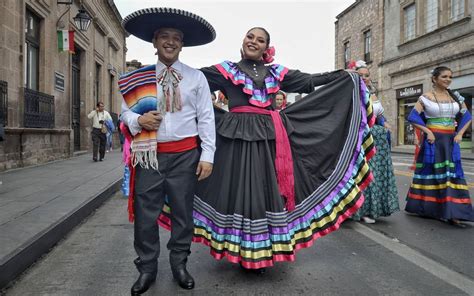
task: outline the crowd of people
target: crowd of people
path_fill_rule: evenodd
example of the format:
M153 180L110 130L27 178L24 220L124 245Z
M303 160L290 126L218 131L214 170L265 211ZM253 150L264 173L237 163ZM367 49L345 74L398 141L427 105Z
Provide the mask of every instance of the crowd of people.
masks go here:
M354 63L352 69L316 74L305 73L272 63L274 54L269 32L260 26L249 29L243 37L240 62L225 61L197 70L181 62L179 56L183 47L203 45L215 39L215 29L201 17L178 9L152 8L135 12L124 19L124 27L131 34L153 44L158 56L157 63L124 75L118 81L123 98L120 128L125 136L124 151L128 177L126 187L129 198L129 219L134 222L134 245L138 256L134 262L140 274L131 290L132 296L144 293L156 279L160 242L158 223L172 232L168 244L170 265L174 277L183 289L193 289L194 281L186 267L192 241L204 243L214 258L240 264L243 270L260 274L279 261L294 261L297 250L309 247L319 238L336 230L348 218L374 224L379 217L388 216L399 210L399 200L390 153L390 126L384 115L384 109L366 64L361 61ZM471 120L462 97L449 91L452 71L442 67L432 72L433 90L421 96L408 120L424 134L415 163L414 179L407 196L406 212L439 219L463 228L462 220L474 221L474 216L462 169L458 144ZM289 105L286 92L307 94L303 99Z

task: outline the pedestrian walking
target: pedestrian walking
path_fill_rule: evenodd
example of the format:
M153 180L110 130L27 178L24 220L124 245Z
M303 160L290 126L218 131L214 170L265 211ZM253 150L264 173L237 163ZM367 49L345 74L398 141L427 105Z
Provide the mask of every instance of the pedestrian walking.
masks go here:
M468 188L461 163L460 143L464 133L471 123L471 115L467 109L464 98L458 92L453 92L448 88L452 81L452 72L450 68L443 66L434 68L431 74L432 82L432 90L422 95L411 112L408 119L414 126L424 132L423 140L416 163L413 180L407 195L407 203L405 208L407 212L442 220L458 227L467 227L460 221L474 221L474 211L472 206Z
M132 170L130 178L129 205L130 220L134 220L134 244L138 257L134 262L140 274L131 289L132 296L144 293L155 280L157 273L157 261L160 251L160 240L157 219L162 210L166 197L172 212L170 216L171 226L171 237L167 245L172 273L179 285L185 289L193 289L195 283L186 266L193 234L193 204L196 182L208 177L212 172L215 147L215 128L214 115L209 86L203 73L183 63L178 59L183 46L193 46L205 44L215 39L215 32L212 26L199 16L183 10L168 8L150 8L137 11L126 17L123 22L125 29L131 34L148 42L152 42L157 51L158 59L156 64L142 68L121 77L119 84L123 98L121 119L128 128L131 138L131 156Z
M93 146L93 161L97 162L98 160L103 161L105 156L106 146L106 141L107 127L105 122L112 119L110 115L106 110L103 102L98 102L96 105L96 109L91 111L88 115L88 118L92 120L92 129L91 134Z
M376 118L376 124L371 127L371 133L374 140L374 144L376 153L369 161L369 166L372 172L374 179L364 191L365 200L361 208L354 214L352 218L357 221L362 221L366 223L375 223L377 218L389 216L399 210L399 204L397 186L391 157L389 137L390 139L390 126L384 116L384 109L377 95L377 91L370 78L370 72L367 67L365 61L357 61L354 66L355 69L360 75L367 87L368 95L371 101L373 109L373 113Z
M243 59L236 63L228 61L202 69L213 91L221 90L228 98L230 112L221 112L217 118L217 145L214 170L210 178L198 183L194 208L194 240L209 246L211 255L217 259L225 258L232 263L239 263L247 270L260 273L277 261L295 261L296 250L311 246L316 239L335 230L362 205L363 198L361 190L371 179L363 147L364 140L371 141L365 110L369 105L365 92L361 92L359 76L342 70L321 74L308 74L276 64L271 64L273 58L270 49L270 35L264 28L252 28L245 35L242 44ZM279 89L290 92L309 93L305 98L280 111L276 111L275 96ZM166 227L169 210L165 209L159 220ZM327 84L314 92L315 86Z

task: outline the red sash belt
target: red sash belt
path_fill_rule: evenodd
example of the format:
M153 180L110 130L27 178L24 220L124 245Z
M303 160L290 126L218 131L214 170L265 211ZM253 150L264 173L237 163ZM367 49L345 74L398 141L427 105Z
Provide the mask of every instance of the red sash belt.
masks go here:
M169 142L158 142L157 145L157 149L158 153L176 153L188 151L193 149L197 147L198 145L198 138L199 137L195 136L193 137L189 137L181 140Z
M277 177L277 181L280 193L282 195L286 198L286 207L289 212L295 209L294 175L293 172L293 164L291 148L288 136L280 115L278 111L273 111L251 106L239 106L231 109L230 111L236 113L249 113L265 115L270 115L274 124L275 132L276 151L275 162L275 166Z

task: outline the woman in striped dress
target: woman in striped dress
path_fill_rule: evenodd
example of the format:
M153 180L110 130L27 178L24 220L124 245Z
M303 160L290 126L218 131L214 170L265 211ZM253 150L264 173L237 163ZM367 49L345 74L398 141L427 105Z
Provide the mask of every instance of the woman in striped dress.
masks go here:
M279 261L295 261L296 251L311 246L315 240L339 228L342 222L353 214L363 203L362 189L370 182L371 176L366 157L373 147L369 127L374 120L364 86L358 75L341 70L322 74L308 74L276 64L271 64L271 54L267 54L271 36L262 28L253 28L247 32L242 45L243 59L238 62L225 61L217 65L201 69L208 81L212 91L221 90L229 100L229 112L216 112L217 147L212 176L198 183L194 204L194 240L209 246L211 255L217 259L226 259L247 269L261 271ZM290 92L309 93L303 99L280 111L276 110L275 97L279 89ZM169 222L167 215L173 209L165 208L159 220L165 228ZM315 85L324 85L315 91Z
M370 98L373 108L373 113L376 118L376 124L371 129L371 133L373 137L376 150L374 157L369 161L369 165L374 177L373 181L364 191L365 200L361 208L354 214L352 218L357 221L362 221L370 224L375 223L377 218L389 216L399 210L399 205L398 194L390 150L390 127L384 116L384 109L380 101L377 97L377 91L370 78L370 73L364 60L355 62L355 68L367 86Z
M433 90L421 96L409 116L409 121L416 127L422 130L425 135L417 160L413 180L407 195L406 211L412 213L442 220L459 227L466 227L461 221L474 221L474 214L468 189L461 164L460 145L463 134L470 125L471 121L471 115L467 110L464 98L457 93L451 92L448 88L452 80L452 72L449 68L442 66L434 69L432 73Z

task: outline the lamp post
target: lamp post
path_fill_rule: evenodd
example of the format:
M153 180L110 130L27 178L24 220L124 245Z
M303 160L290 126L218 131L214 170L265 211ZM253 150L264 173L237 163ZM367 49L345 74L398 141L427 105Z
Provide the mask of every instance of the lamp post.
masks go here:
M73 19L76 26L80 31L85 32L87 31L91 23L92 19L84 8L82 4L82 2L79 10L77 14ZM64 26L61 21L61 25L60 26L60 21L63 16L70 10L70 6L73 4L73 0L57 0L57 4L64 4L68 6L68 8L59 18L57 22L57 27L58 29L64 27Z
M78 13L73 19L76 25L76 27L78 27L80 31L86 32L88 29L91 23L91 18L81 5L81 8L80 8Z

